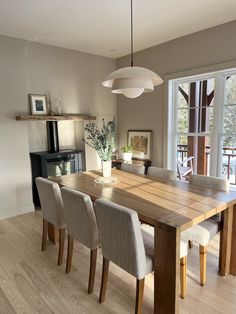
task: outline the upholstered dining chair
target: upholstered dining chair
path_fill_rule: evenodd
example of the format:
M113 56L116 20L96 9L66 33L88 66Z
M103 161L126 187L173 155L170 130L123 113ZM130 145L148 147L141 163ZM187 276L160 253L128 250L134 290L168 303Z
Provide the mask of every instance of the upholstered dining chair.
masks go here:
M53 182L41 177L35 179L38 192L40 200L43 218L43 225L42 246L41 248L44 252L46 249L46 245L48 230L48 223L51 223L59 229L59 244L58 261L58 265L61 265L63 261L64 244L65 238L66 221L62 199L60 189L57 183Z
M144 175L145 171L145 167L143 166L138 165L136 164L122 163L121 166L121 170L124 171L136 174L139 174Z
M90 249L90 267L88 287L88 293L92 293L94 288L94 284L96 268L97 255L97 251L99 244L99 239L98 228L94 210L92 202L90 196L86 194L64 187L61 190L64 205L68 231L68 247L67 254L66 273L70 273L71 269L74 239L78 241Z
M175 171L162 168L154 167L150 167L149 166L147 175L152 177L155 178L159 179L176 180L177 178L177 173Z
M180 243L180 296L183 300L184 299L186 295L187 281L187 265L188 245L188 241L181 240ZM154 240L154 227L147 224L142 224L141 226L141 230L146 232L152 236Z
M140 224L137 213L130 209L123 207L104 199L98 199L95 203L95 209L99 228L103 258L103 263L101 287L99 301L101 303L105 301L105 297L108 277L109 265L110 261L114 263L132 275L136 278L136 292L135 313L141 313L142 309L143 296L145 277L148 274L153 271L153 266L154 244L153 236L140 228ZM185 247L187 248L187 243Z
M217 235L220 230L221 216L219 213L208 219L198 224L193 226L186 230L181 233L181 239L185 241L190 241L191 244L193 242L199 245L200 263L200 284L204 287L206 280L206 271L207 251L207 247L210 241ZM221 178L200 175L196 175L192 174L190 178L189 184L197 186L204 189L206 188L219 190L224 192L229 190L229 181Z

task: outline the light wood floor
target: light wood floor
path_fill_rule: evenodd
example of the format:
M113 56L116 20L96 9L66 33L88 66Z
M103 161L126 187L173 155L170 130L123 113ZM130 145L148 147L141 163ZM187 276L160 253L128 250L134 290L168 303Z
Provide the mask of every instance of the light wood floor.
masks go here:
M100 283L102 255L99 251L95 288L93 295L87 295L89 256L89 250L77 243L75 244L72 273L65 275L65 263L61 266L56 266L58 247L49 242L46 252L40 252L42 221L39 211L21 216L0 221L0 312L5 314L16 313L89 313L97 314L102 313L133 313L135 296L135 279L131 276L114 265L110 268L107 298L104 304L100 305L98 301ZM198 283L198 251L196 246L190 250L188 262L187 295L186 300L180 300L180 314L199 314L236 314L236 278L232 277L222 278L217 275L218 251L218 239L211 244L209 249L207 271L207 284L205 288L200 287ZM153 305L153 277L151 273L146 280L143 313L152 313Z

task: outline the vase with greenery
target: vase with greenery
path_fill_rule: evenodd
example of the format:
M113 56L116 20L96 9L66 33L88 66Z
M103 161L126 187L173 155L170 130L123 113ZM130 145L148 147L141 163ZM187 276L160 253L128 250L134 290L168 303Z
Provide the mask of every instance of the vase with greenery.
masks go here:
M102 166L103 174L104 177L110 177L111 175L111 164L112 154L114 149L114 145L116 126L115 118L114 116L113 120L107 123L106 124L104 119L103 119L101 128L98 127L95 122L89 122L85 127L85 131L87 132L87 136L84 140L86 144L90 146L93 149L95 149L102 162Z
M122 159L125 161L131 161L132 159L133 146L131 145L125 145L127 146L123 146L121 149L122 155Z

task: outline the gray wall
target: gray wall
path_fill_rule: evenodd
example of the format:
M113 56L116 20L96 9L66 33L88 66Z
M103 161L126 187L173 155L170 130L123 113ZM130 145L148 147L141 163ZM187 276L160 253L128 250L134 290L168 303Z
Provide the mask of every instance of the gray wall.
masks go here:
M199 32L141 51L135 54L134 61L135 65L146 67L156 72L165 79L165 84L157 87L153 93L145 94L138 98L132 100L120 95L117 102L119 147L125 146L127 139L127 129L153 129L153 153L152 155L153 165L158 166L165 165L166 153L166 138L167 116L167 99L166 95L168 79L172 77L189 75L204 72L218 70L225 67L232 66L236 66L236 43L235 39L236 29L236 21L235 21ZM117 59L117 68L128 66L130 61L129 56Z
M61 96L64 101L63 113L85 113L97 116L99 122L101 118L110 119L116 114L116 97L100 85L105 76L115 69L115 61L111 59L51 46L34 43L23 40L0 36L0 164L1 168L0 175L0 219L21 213L33 210L31 191L31 175L29 155L29 151L38 151L47 149L45 122L31 122L15 121L15 116L19 114L29 114L28 93L43 94ZM59 122L59 132L61 148L84 148L83 139L83 122ZM94 166L95 155L90 153L87 162L90 168Z

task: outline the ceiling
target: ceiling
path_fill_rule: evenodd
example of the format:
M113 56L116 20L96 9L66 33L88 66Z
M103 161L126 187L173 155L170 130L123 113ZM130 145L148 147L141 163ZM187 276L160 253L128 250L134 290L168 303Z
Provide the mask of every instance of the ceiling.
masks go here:
M0 0L0 22L0 34L29 40L104 56L116 58L128 54L130 50L130 0L124 0L9 0ZM134 50L137 51L198 31L236 19L236 0L133 0L134 14Z

